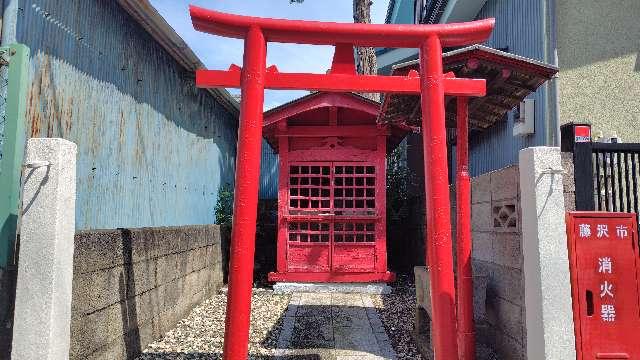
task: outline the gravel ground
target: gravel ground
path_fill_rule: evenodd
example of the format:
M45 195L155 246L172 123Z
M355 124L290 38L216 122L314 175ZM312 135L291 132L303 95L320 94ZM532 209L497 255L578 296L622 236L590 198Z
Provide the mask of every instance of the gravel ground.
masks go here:
M392 285L393 289L392 293L388 295L378 295L372 296L372 300L378 312L398 359L420 359L422 358L414 343L412 336L415 312L416 297L415 292L415 288L412 277L404 275L398 275L397 281Z
M140 360L177 359L183 360L208 359L221 359L224 333L224 323L226 303L226 293L215 295L193 310L189 316L178 323L176 327L166 334L164 338L149 345L142 355L137 358ZM404 359L421 359L411 336L413 329L415 300L415 289L411 278L407 276L399 276L397 281L393 285L393 293L388 295L371 295L372 299L399 360ZM249 359L272 360L275 353L278 336L282 325L282 318L290 299L290 295L277 295L266 289L254 289L252 300L251 331L250 338L250 354Z
M224 334L224 324L226 304L226 294L221 293L214 296L195 308L188 317L179 322L175 328L166 334L164 338L149 345L142 355L137 358L140 360L175 359L193 360L198 359L221 359ZM276 295L271 290L261 289L254 289L252 300L251 331L250 338L250 359L273 359L274 354L281 325L280 320L286 309L290 296L286 295Z

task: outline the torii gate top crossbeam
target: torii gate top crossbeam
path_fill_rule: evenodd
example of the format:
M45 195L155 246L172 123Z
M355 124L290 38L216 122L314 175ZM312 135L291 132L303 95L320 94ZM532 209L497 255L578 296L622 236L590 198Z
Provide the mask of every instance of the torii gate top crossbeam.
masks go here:
M435 35L439 37L442 46L448 47L468 45L485 41L490 35L495 23L495 19L489 19L457 24L444 24L419 26L413 25L362 24L309 21L263 18L230 14L215 11L194 6L190 6L190 11L193 24L196 30L212 34L235 38L244 39L250 27L255 26L260 28L268 42L294 43L318 45L335 45L339 43L348 43L357 46L411 48L418 48L429 37Z
M438 37L441 46L452 46L465 45L485 40L489 36L494 25L494 19L489 19L465 23L440 25L388 25L340 23L263 18L228 14L192 6L190 8L193 25L197 30L223 36L245 39L250 28L258 28L266 42L270 41L320 45L335 45L336 55L331 69L328 74L290 73L280 73L275 66L267 69L264 80L264 87L269 89L288 90L310 90L330 92L372 92L418 94L420 90L420 75L415 71L405 76L356 75L353 63L353 46L410 47L420 47L428 37ZM242 68L232 65L228 71L198 69L196 76L197 86L202 88L219 87L240 87ZM483 96L487 93L484 79L457 79L445 75L443 80L446 95L461 96Z

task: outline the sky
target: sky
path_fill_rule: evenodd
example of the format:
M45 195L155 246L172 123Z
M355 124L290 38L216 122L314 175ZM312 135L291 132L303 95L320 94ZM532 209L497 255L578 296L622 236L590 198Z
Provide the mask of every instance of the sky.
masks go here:
M296 3L290 4L289 0L150 0L158 11L185 41L209 69L226 70L231 63L242 66L243 41L215 36L198 32L193 29L188 11L188 5L191 4L229 13L266 17L341 22L353 22L353 7L352 0L306 0L300 4ZM329 69L333 53L333 47L290 44L268 43L267 66L274 65L282 72L299 72L324 73ZM306 94L306 91L283 91L267 90L265 94L265 110L275 107ZM372 10L372 23L384 23L389 0L373 0ZM233 94L238 94L240 90L228 89Z

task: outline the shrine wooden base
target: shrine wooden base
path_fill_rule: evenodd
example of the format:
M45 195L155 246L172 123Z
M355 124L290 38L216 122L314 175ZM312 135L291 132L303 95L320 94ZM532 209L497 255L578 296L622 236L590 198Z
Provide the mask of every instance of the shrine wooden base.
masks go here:
M284 273L270 272L267 279L271 282L322 282L345 283L356 283L381 282L390 283L395 281L396 277L395 273L386 271L388 272L376 273L307 273Z

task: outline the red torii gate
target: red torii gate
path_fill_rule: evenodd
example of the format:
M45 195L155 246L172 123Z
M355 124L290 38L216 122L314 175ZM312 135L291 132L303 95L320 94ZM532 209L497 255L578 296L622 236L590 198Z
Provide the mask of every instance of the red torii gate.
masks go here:
M455 24L419 25L360 24L286 20L233 15L190 6L191 19L196 30L244 40L243 69L233 64L227 71L211 70L197 70L196 85L201 88L216 87L240 87L242 94L240 112L233 220L224 348L224 359L245 359L248 350L252 283L263 119L264 88L286 90L311 90L333 92L348 92L416 93L421 95L423 143L424 149L428 263L431 274L431 292L433 311L433 346L437 359L457 360L459 340L461 356L466 359L473 357L473 332L471 284L469 208L463 205L458 209L458 268L463 281L459 281L459 305L458 342L456 332L456 317L447 162L444 95L458 96L460 134L466 134L466 97L486 95L485 81L480 79L460 79L442 72L442 47L462 46L485 41L494 27L494 19ZM331 69L327 74L280 73L274 65L266 69L266 46L268 41L273 42L336 46L336 52ZM420 49L420 75L414 71L407 76L357 75L353 62L353 46L415 48ZM458 151L459 204L469 203L470 193L465 136Z

